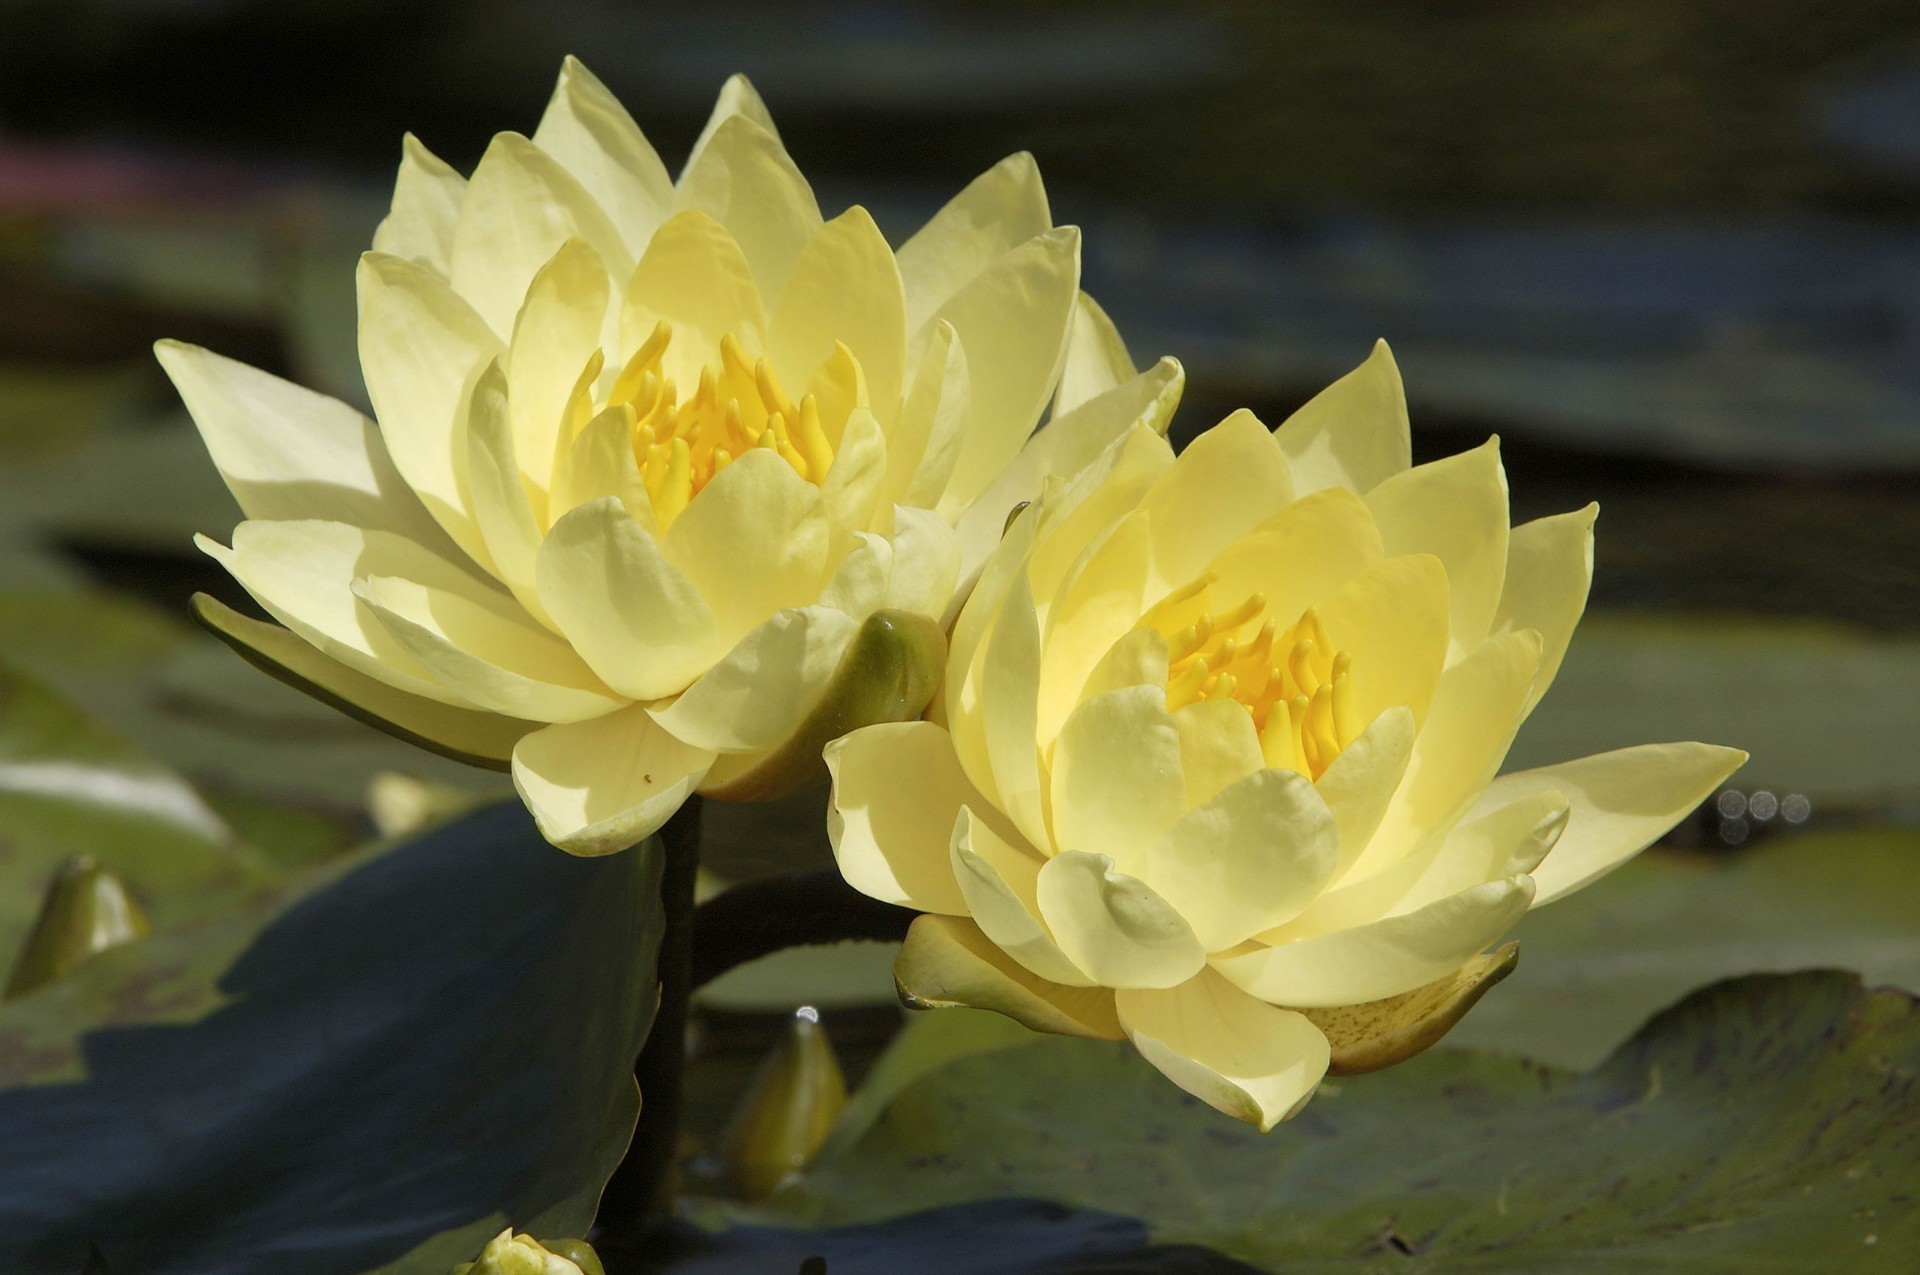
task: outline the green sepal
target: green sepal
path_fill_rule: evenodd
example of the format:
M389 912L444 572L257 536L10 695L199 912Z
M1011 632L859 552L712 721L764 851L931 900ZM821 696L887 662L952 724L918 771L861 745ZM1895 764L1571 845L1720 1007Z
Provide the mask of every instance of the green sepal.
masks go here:
M1111 989L1067 987L1040 978L1018 964L986 936L972 919L928 914L915 918L893 968L896 986L902 1004L913 1010L965 1007L996 1012L1038 1032L1112 1040L1124 1039Z
M1519 943L1510 941L1495 951L1477 956L1446 977L1396 997L1348 1006L1301 1010L1327 1037L1332 1048L1329 1075L1355 1075L1386 1068L1420 1053L1442 1039L1482 997L1517 967Z
M459 708L402 691L348 668L284 627L248 617L205 593L196 593L191 601L194 618L256 668L361 722L408 743L468 765L502 772L509 771L514 743L540 724L504 716Z
M828 779L822 751L829 742L864 726L917 719L931 702L944 671L946 637L936 621L919 613L884 609L869 616L852 638L820 700L786 739L767 753L720 759L701 786L701 794L726 801L765 801L791 795Z

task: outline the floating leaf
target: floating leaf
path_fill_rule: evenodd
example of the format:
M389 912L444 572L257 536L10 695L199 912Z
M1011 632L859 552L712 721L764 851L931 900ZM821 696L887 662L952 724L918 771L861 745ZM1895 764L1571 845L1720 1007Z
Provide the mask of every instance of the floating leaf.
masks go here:
M0 1210L10 1272L71 1275L94 1242L112 1270L203 1275L230 1273L444 1275L507 1225L547 1236L585 1233L602 1186L626 1147L638 1108L631 1068L655 1007L659 859L654 847L588 860L554 852L515 801L500 804L315 874L270 905L99 954L58 985L0 1008L0 1141L8 1150Z
M758 1212L735 1211L753 1221L843 1227L996 1196L1036 1196L1070 1207L1098 1207L1144 1219L1157 1242L1203 1244L1263 1267L1291 1272L1600 1271L1903 1270L1920 1246L1920 1216L1909 1199L1920 1167L1920 1008L1905 992L1865 990L1851 974L1744 977L1700 992L1657 1017L1599 1068L1584 1075L1503 1057L1439 1049L1376 1075L1327 1084L1299 1118L1264 1136L1183 1094L1125 1045L1048 1037L955 1060L900 1088L877 1121Z

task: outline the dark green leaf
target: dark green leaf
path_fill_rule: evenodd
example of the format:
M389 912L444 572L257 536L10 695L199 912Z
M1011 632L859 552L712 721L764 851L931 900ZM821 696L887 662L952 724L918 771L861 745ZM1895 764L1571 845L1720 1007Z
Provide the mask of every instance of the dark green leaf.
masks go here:
M232 1273L442 1275L506 1225L549 1236L584 1233L604 1182L626 1147L638 1107L631 1066L654 1010L659 858L652 847L599 859L575 859L545 845L518 803L503 803L323 871L269 905L102 953L61 983L0 1010L0 1145L6 1148L0 1215L8 1271L70 1275L93 1241L113 1268L151 1275Z
M862 1137L822 1162L754 1219L827 1226L872 1222L973 1200L1020 1194L1142 1218L1157 1242L1203 1244L1267 1268L1295 1272L1564 1271L1597 1272L1907 1271L1920 1247L1920 1215L1911 1198L1920 1168L1920 1010L1905 992L1865 990L1850 974L1754 976L1716 985L1658 1016L1599 1068L1583 1075L1513 1059L1440 1049L1382 1073L1327 1085L1299 1118L1264 1136L1188 1098L1123 1044L1052 1038L957 1059L901 1089Z

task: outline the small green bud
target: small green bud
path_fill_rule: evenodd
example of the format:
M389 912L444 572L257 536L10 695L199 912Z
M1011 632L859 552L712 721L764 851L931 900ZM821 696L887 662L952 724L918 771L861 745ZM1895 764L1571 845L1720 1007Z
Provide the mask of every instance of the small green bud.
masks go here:
M586 1241L578 1239L551 1240L543 1243L526 1234L515 1234L509 1227L491 1240L476 1261L454 1267L452 1275L606 1275L601 1262Z
M69 859L49 885L40 911L27 935L0 1000L14 1000L60 979L97 952L149 935L151 925L118 878L101 867L90 855Z
M844 1074L816 1010L811 1005L796 1011L785 1036L761 1065L723 1136L722 1155L732 1187L741 1198L758 1201L771 1195L787 1178L805 1168L823 1144L847 1103L847 1089Z

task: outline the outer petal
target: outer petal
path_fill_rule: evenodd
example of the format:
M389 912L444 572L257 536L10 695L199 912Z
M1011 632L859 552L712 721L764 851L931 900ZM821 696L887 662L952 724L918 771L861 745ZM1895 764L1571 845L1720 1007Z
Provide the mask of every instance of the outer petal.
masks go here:
M733 462L701 491L669 529L662 545L666 558L697 588L714 612L722 643L730 646L781 608L805 606L815 601L828 580L828 524L820 489L800 478L786 462L769 450L753 449Z
M1035 433L992 485L959 516L956 529L962 543L964 567L970 571L990 552L1002 533L1008 513L1019 503L1037 498L1049 476L1072 476L1091 464L1131 427L1142 426L1164 435L1184 389L1184 371L1176 359L1161 359L1154 367L1081 404Z
M1039 910L1061 951L1096 983L1117 988L1169 988L1184 982L1203 969L1207 955L1189 924L1171 904L1138 878L1116 871L1109 856L1070 851L1053 856L1040 871L1035 888Z
M655 720L675 735L697 747L726 753L758 751L779 743L817 703L860 623L833 607L817 606L780 611L746 635L729 653L671 702L650 709Z
M971 809L963 809L951 835L951 866L974 920L989 938L1017 962L1038 977L1067 986L1095 985L1059 948L1040 917L1037 891L1039 874L1047 860L1041 855L1000 835Z
M743 116L777 139L780 134L766 105L745 74L735 73L724 82L707 120L689 153L681 178L685 180L686 173L707 148L722 125L735 116Z
M1335 821L1309 780L1291 771L1263 770L1225 788L1209 802L1187 813L1156 837L1146 852L1144 877L1191 925L1202 946L1209 952L1221 951L1293 918L1312 901L1333 871L1340 849Z
M1306 1015L1326 1036L1332 1048L1330 1075L1362 1074L1401 1062L1435 1044L1490 990L1517 966L1518 944L1510 941L1497 951L1474 958L1448 976L1397 997L1354 1005L1307 1011Z
M1443 977L1507 932L1526 910L1535 890L1529 876L1520 876L1475 887L1415 911L1354 927L1287 942L1288 926L1261 937L1274 944L1239 955L1215 957L1213 967L1247 992L1269 1002L1310 1008L1339 1006L1393 997Z
M1410 431L1401 377L1385 341L1380 341L1364 363L1320 393L1285 422L1275 434L1291 464L1296 490L1302 494L1340 485L1363 493L1410 466Z
M1595 755L1568 763L1502 776L1489 786L1481 807L1493 807L1535 792L1558 791L1570 804L1566 829L1534 874L1539 886L1535 906L1560 898L1597 880L1664 834L1710 795L1748 759L1744 751L1697 743L1673 743L1641 746Z
M1450 829L1495 775L1518 728L1522 706L1537 667L1538 636L1526 631L1492 638L1445 673L1413 750L1407 773L1367 850L1346 878L1357 881L1414 851L1419 844Z
M568 645L526 619L509 618L504 607L488 606L460 594L404 580L375 576L356 583L355 591L393 638L440 682L475 707L529 720L565 723L595 717L620 707L624 701L607 690Z
M719 364L722 337L735 334L750 357L764 349L765 320L760 292L742 247L722 224L703 211L693 210L676 214L655 233L626 287L621 318L622 346L628 350L639 347L662 319L670 324L674 335L661 360L664 374L675 381L683 395L690 395L704 367Z
M635 700L654 700L683 690L725 651L711 610L691 583L667 561L651 535L637 524L615 497L605 497L581 506L562 517L542 544L536 568L536 583L547 611L585 661L610 686Z
M671 214L674 195L672 181L660 159L623 106L577 58L566 57L556 87L532 141L566 168L610 217L634 257L638 255L655 229Z
M1163 687L1143 686L1111 692L1084 701L1068 718L1053 749L1051 809L1056 842L1062 849L1106 855L1127 870L1137 870L1152 839L1187 810L1179 730L1165 708Z
M899 412L904 377L906 328L902 284L893 253L865 208L855 206L820 229L800 252L770 317L768 354L777 377L786 385L807 385L815 370L844 344L864 372L873 411L883 425L892 425Z
M465 427L466 393L486 364L499 354L502 346L484 320L432 270L398 258L369 252L359 266L359 349L362 369L385 443L395 466L428 510L460 547L484 566L491 565L468 506Z
M1039 679L1040 631L1025 574L1016 574L984 650L981 683L981 719L999 807L1004 811L1032 844L1044 847L1049 843L1042 794L1046 779L1041 769L1036 730L1036 699Z
M850 885L873 898L926 912L965 917L969 906L951 870L949 849L953 830L964 807L984 809L986 804L965 776L946 730L927 722L903 722L864 727L829 744L824 755L833 781L826 822L840 872Z
M1303 1014L1266 1004L1243 992L1209 969L1179 987L1160 991L1121 990L1114 999L1122 1025L1143 1056L1183 1089L1223 1112L1267 1131L1296 1112L1307 1102L1328 1068L1330 1051L1327 1039Z
M403 156L397 175L390 210L373 234L372 250L411 260L444 275L449 267L453 233L467 181L430 151L410 132L403 138Z
M965 354L950 323L937 324L921 352L888 443L888 471L881 488L880 500L934 509L947 486L959 454L959 446L971 399Z
M1599 507L1591 504L1578 511L1539 519L1514 528L1511 532L1504 586L1492 629L1496 632L1532 629L1540 633L1542 644L1541 662L1525 708L1529 714L1554 679L1585 606L1592 575L1593 559L1593 526Z
M1054 403L1053 416L1056 420L1133 378L1137 372L1121 336L1104 310L1083 291L1077 301L1068 341L1068 349Z
M1154 549L1148 596L1157 598L1188 583L1215 557L1241 536L1293 502L1293 491L1287 463L1266 426L1244 408L1192 440L1144 500Z
M597 253L584 240L570 239L537 271L514 320L507 364L510 390L509 409L518 468L541 498L542 514L558 448L572 440L560 438L570 400L592 356L598 353L611 290L605 267Z
M907 331L917 333L950 297L1006 253L1053 227L1038 168L1029 152L1008 156L969 184L904 244L897 255L907 298Z
M823 224L812 191L771 128L746 114L729 114L696 147L678 186L678 207L702 210L725 226L744 251L763 297L778 298L799 254Z
M935 317L952 324L966 350L971 398L958 458L940 509L950 516L979 496L1018 452L1036 424L1057 382L1079 279L1079 234L1076 228L1066 227L1046 232L1013 249L946 301Z
M490 364L474 387L467 420L468 466L471 511L497 575L529 613L551 628L552 623L535 590L535 564L543 538L514 446L514 432L509 416L506 381L497 361Z
M1077 988L1048 983L1018 964L964 917L921 916L913 922L895 966L895 977L901 1000L913 1009L972 1007L1001 1013L1037 1032L1119 1040L1124 1036L1114 1013L1114 993L1102 987Z
M1473 450L1400 472L1377 485L1366 497L1389 554L1433 553L1445 564L1450 603L1450 653L1455 660L1476 647L1489 633L1501 595L1508 557L1509 516L1506 481L1496 438Z
M402 691L333 659L289 630L242 615L205 594L195 594L193 605L196 618L256 667L360 721L433 752L479 767L505 771L518 739L537 727L534 723L453 706Z
M634 258L604 210L573 175L527 138L509 132L496 135L472 175L455 231L448 279L497 335L507 336L535 275L569 238L581 238L591 245L613 278L624 279L632 269Z
M192 415L211 456L246 517L258 520L322 519L400 533L444 552L453 548L396 469L373 422L348 405L196 346L174 341L160 341L154 351Z
M627 849L659 829L691 794L713 760L713 754L689 747L654 724L642 706L637 705L579 723L551 726L525 736L514 749L512 772L515 785L543 834L552 843L574 854L597 855Z

